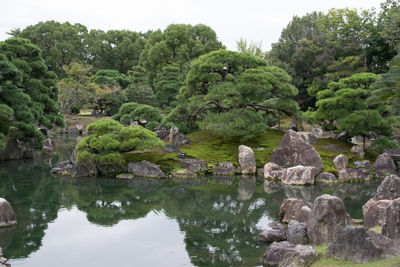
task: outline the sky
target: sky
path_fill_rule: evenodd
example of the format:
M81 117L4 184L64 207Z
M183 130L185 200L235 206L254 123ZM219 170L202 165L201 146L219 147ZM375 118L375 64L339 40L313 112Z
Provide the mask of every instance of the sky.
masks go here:
M61 22L80 23L91 29L109 30L113 29L120 30L124 29L145 32L149 30L165 29L169 24L204 24L211 27L217 34L220 41L230 50L236 50L236 42L241 38L258 43L262 42L263 50L270 50L271 44L278 41L281 32L295 15L301 16L313 11L320 11L325 12L332 8L349 8L366 9L375 8L378 12L382 0L253 0L123 0L12 0L8 1L2 0L0 12L0 41L10 37L5 33L16 28L24 28L42 21L53 20Z

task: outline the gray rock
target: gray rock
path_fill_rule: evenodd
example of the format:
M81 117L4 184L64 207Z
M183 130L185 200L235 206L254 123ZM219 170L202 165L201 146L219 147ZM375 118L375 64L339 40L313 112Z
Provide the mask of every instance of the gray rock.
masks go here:
M73 165L72 177L80 177L97 176L98 172L96 165L92 162L80 162Z
M344 169L346 169L348 166L348 159L345 155L341 154L340 153L333 161L334 165L337 171L339 172Z
M396 239L399 240L400 238L400 198L395 199L391 201L391 202L388 206L385 211L382 230L382 234L392 239Z
M24 144L20 141L16 139L11 139L7 142L6 147L6 159L11 160L23 159L23 156L25 148Z
M384 153L380 155L379 156L373 165L373 169L375 172L377 177L384 177L391 174L396 174L396 167L394 162L390 155L388 153Z
M266 180L264 182L264 191L269 194L272 194L280 190L281 188L281 183L276 181L272 181Z
M367 169L361 168L347 168L340 171L339 174L338 180L346 182L347 181L367 181L371 179L372 178L372 174Z
M364 158L365 153L362 147L357 145L356 145L351 148L351 152L357 154L359 157Z
M98 170L99 174L106 176L113 176L122 173L126 173L127 171L127 166L125 165L114 163L97 163L96 166Z
M295 132L289 129L286 133L282 139L279 147L274 149L270 156L270 161L277 164L277 165L286 167L286 168L300 165L307 166L311 166L316 168L316 173L321 172L322 168L322 162L321 158L315 149L300 136Z
M290 267L299 266L309 266L317 259L317 255L314 249L310 246L296 245L296 246L286 241L280 242L273 242L267 249L262 259L263 266L276 266L285 267L292 266Z
M264 177L264 168L258 168L257 170L257 174L255 174L259 177Z
M387 177L386 177L379 186L377 190L377 192L373 199L376 200L380 200L387 199L392 200L396 199L400 197L400 177L395 175L391 175Z
M166 152L169 153L180 153L180 150L178 146L169 144L167 145L162 149Z
M286 173L286 175L282 178L282 182L285 184L294 185L299 185L314 184L315 174L316 176L316 170L314 167L308 166L305 167L300 165L299 166L291 167L292 168L287 168Z
M9 202L3 198L0 198L0 228L2 227L6 227L13 226L17 224L17 221L15 213Z
M344 204L342 200L335 196L325 194L316 198L313 203L309 220L307 223L307 230L310 241L313 245L318 245L328 243L335 239L339 235L343 228L351 223L351 218L346 212Z
M206 171L207 170L207 166L205 161L203 160L191 158L181 158L180 160L183 167L183 168L187 169L192 172L197 174L198 173L202 173Z
M281 219L282 217L282 222L287 223L291 220L292 220L296 219L297 215L303 206L306 206L310 208L313 207L311 203L301 199L291 198L289 198L284 200L280 208L280 212L279 215Z
M242 145L240 145L238 149L238 158L242 173L245 174L255 174L256 172L256 162L253 150L249 147Z
M317 139L315 135L311 132L297 132L297 134L298 134L307 142L312 145L316 143L317 141Z
M50 172L53 173L61 175L70 176L72 175L74 167L73 164L70 163L70 161L65 161L61 162L58 162L56 166L53 168L52 168Z
M334 183L338 181L335 175L331 173L325 172L323 172L317 176L315 180L318 182L323 183Z
M274 178L276 177L272 177L271 173L272 171L276 171L280 170L280 168L277 164L269 162L270 163L265 164L264 167L264 178Z
M320 128L312 128L312 132L316 138L323 138L325 136L324 131Z
M128 173L131 173L139 177L162 178L166 177L165 173L156 165L145 160L144 160L140 162L132 162L128 163L127 169Z
M77 155L77 151L75 150L73 150L71 154L69 159L72 164L75 164L76 163Z
M189 178L196 177L197 175L197 174L187 169L180 169L182 170L178 170L171 173L171 177L176 178Z
M187 138L184 134L180 133L178 128L174 126L172 127L171 128L169 134L169 140L172 145L178 146L183 145L190 144L190 139Z
M214 167L213 172L214 174L219 175L234 175L236 171L236 169L232 162L220 162Z
M386 237L377 233L363 228L347 226L342 230L338 236L327 249L327 254L338 259L346 259L360 263L365 263L369 261L391 257L400 255L400 242Z
M285 169L275 170L271 171L269 175L270 180L271 178L275 180L282 180L285 176L286 178L286 174L287 170L285 167Z
M162 130L158 130L154 132L156 133L158 138L164 141L169 141L169 138L170 130L164 129L160 129Z
M134 175L132 174L126 173L122 173L115 176L117 177L115 178L120 179L130 179L134 178Z
M288 225L287 236L287 241L291 243L296 245L299 244L303 244L303 245L308 243L307 227L307 223L301 223L296 220L291 220Z
M311 208L308 206L302 206L298 212L296 213L295 220L301 223L307 223L311 214Z
M358 161L354 162L354 163L357 169L358 168L364 168L369 169L371 168L371 164L369 160L364 160L362 161Z
M386 209L391 202L393 200L376 200L370 199L362 208L363 212L364 222L364 228L368 229L377 226L381 226L383 225L384 217Z
M258 235L258 239L260 242L269 243L276 241L281 241L286 240L286 234L283 228L281 229L277 228L279 229L270 229L263 232Z

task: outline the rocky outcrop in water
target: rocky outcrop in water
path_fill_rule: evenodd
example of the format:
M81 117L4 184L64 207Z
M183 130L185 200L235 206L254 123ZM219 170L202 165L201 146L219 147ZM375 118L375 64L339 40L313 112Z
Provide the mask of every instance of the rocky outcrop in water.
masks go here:
M333 240L339 235L343 228L351 223L351 218L347 213L345 208L344 203L341 199L335 196L325 194L316 198L313 203L309 220L307 224L307 230L310 241L313 245L318 245L331 242Z
M298 166L292 167L286 169L286 173L285 174L282 178L282 182L285 184L294 185L305 185L314 184L315 174L316 176L316 170L314 167L308 166L303 166Z
M331 173L327 172L323 172L316 177L315 181L321 183L334 183L338 181L335 175Z
M139 177L160 178L165 178L166 176L164 172L156 165L145 160L144 160L140 162L134 162L128 163L127 169L128 173L131 173Z
M238 149L238 160L241 168L241 172L244 174L255 174L257 170L256 167L256 162L253 150L251 148L244 145L240 145Z
M207 166L205 161L203 160L191 158L180 158L180 162L181 162L183 168L187 169L192 172L197 174L202 173L203 173L207 170Z
M391 257L400 255L400 241L393 240L385 236L363 228L353 227L347 226L340 232L338 236L327 249L327 254L338 259L345 259L355 261L359 263L365 263L369 261Z
M317 254L311 246L297 245L292 244L286 241L280 242L273 242L267 249L262 259L263 266L278 266L282 267L293 266L310 266L317 258Z
M0 227L6 227L13 226L17 224L17 221L15 213L9 202L5 199L4 198L0 198Z
M316 173L320 173L322 169L322 162L321 158L315 149L306 141L302 137L292 130L288 130L282 139L279 147L274 149L270 156L270 161L286 168L292 167L300 165L305 166L310 166L315 167Z
M284 200L280 208L280 212L279 215L281 219L282 217L282 222L287 223L291 222L289 221L291 220L298 219L300 215L298 215L301 210L303 206L310 208L312 207L312 203L306 201L301 199L291 198L289 198Z
M372 177L372 175L369 170L362 168L345 168L347 169L342 169L339 173L338 180L343 182L360 181L367 181L371 179Z
M213 172L214 174L219 175L234 175L236 171L236 169L232 162L220 162L214 167Z
M278 223L271 223L269 224L271 228L272 229L267 230L260 234L259 233L258 240L261 242L266 242L268 243L276 241L281 241L286 240L286 233L285 229L283 225Z

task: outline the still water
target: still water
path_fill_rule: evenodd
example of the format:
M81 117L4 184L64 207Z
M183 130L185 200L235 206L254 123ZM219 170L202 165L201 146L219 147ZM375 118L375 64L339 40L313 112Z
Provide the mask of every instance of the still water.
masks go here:
M264 184L263 180L250 177L204 177L182 181L145 179L119 180L104 177L75 179L51 175L49 172L52 162L67 158L72 146L58 146L57 156L52 160L3 162L0 166L0 196L6 198L12 205L17 215L18 223L16 227L11 229L0 229L0 246L5 256L13 266L55 266L59 267L68 266L208 266L257 266L267 246L257 241L257 234L268 228L268 222L278 220L279 207L284 198L297 197L311 201L323 193L330 193L343 199L349 214L354 218L362 218L361 206L374 195L379 182L374 182L367 184L346 184L305 186L284 186L279 183L271 183Z

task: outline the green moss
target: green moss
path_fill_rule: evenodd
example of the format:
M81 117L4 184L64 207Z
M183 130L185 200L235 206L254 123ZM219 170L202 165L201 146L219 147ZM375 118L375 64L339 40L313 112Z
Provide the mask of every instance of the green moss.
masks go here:
M382 226L375 226L375 227L368 229L370 230L380 234L382 233Z

